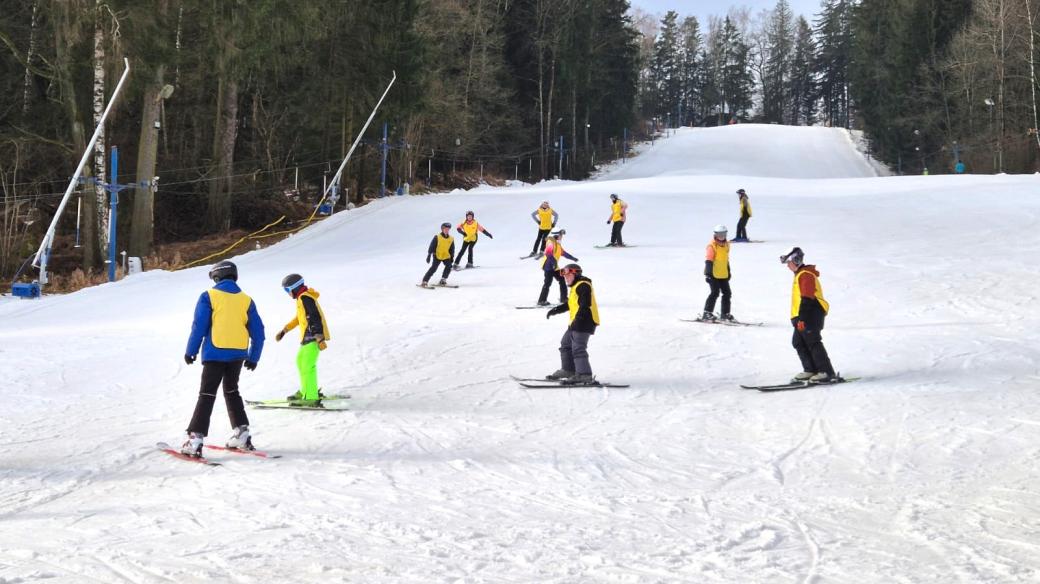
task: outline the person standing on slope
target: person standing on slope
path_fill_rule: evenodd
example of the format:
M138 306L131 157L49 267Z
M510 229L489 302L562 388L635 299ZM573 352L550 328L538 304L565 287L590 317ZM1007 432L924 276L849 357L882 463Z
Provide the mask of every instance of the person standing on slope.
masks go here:
M723 225L719 225L714 228L714 235L712 240L706 247L704 274L705 280L710 285L710 292L705 302L704 309L701 320L710 321L717 320L714 314L715 304L721 292L722 298L720 319L733 322L734 318L730 312L731 304L731 291L729 283L731 275L729 260L730 245L727 241L727 228Z
M440 264L444 263L444 269L438 285L443 286L447 284L447 278L451 272L455 248L453 236L450 234L451 224L446 222L441 225L441 232L433 237L428 248L428 253L426 257L426 263L431 263L431 259L435 258L431 266L425 274L420 285L427 288L429 280L435 272Z
M794 381L807 381L813 383L825 383L834 380L836 376L822 339L825 318L829 311L829 304L824 298L822 287L819 280L819 273L814 265L804 265L804 252L799 247L795 247L789 252L779 258L795 274L793 283L790 315L794 331L792 342L802 364L802 372L794 376Z
M454 262L454 267L458 269L463 256L468 251L468 259L466 268L473 268L473 250L478 238L478 233L483 233L493 240L492 235L478 223L474 220L474 211L467 211L465 220L456 227L457 231L464 236L462 248Z
M563 228L547 238L542 265L544 276L544 282L537 302L537 306L546 306L550 304L547 300L551 283L555 280L559 283L560 304L567 302L567 293L565 279L559 272L559 261L561 257L565 257L575 262L579 261L576 257L572 256L565 251L562 244L562 239L566 232Z
M561 368L545 378L551 380L559 380L566 384L595 384L595 377L592 372L587 349L588 342L600 323L597 304L591 280L582 274L582 268L577 264L568 264L561 271L570 289L567 303L554 307L547 312L546 319L558 314L569 312L570 318L569 325L561 340L560 352L561 356Z
M617 247L624 247L621 232L627 217L627 211L628 205L615 194L610 194L611 206L611 213L608 219L607 224L613 223L611 240L608 246Z
M736 237L731 241L736 242L748 242L749 240L746 230L747 221L752 217L752 209L747 195L745 189L741 188L735 192L738 194L740 213L740 217L737 224Z
M255 370L261 355L265 339L264 326L252 299L237 286L238 271L236 265L229 261L221 261L208 272L215 285L201 294L196 304L191 331L184 356L185 364L194 364L201 348L203 370L199 394L194 412L187 429L187 438L181 448L182 454L201 458L204 438L208 435L211 416L218 387L222 385L225 402L233 433L225 445L229 448L253 450L248 420L238 386L241 369Z
M300 380L300 389L287 397L291 405L307 407L321 407L317 371L317 363L320 352L327 348L327 341L331 339L324 314L318 302L319 292L307 287L303 277L298 274L290 274L282 280L282 287L296 302L296 314L275 336L275 340L280 342L288 332L299 326L301 333L301 342L297 357L297 364Z
M558 213L552 209L548 201L543 201L535 211L531 213L531 217L538 226L538 233L531 253L529 257L535 257L543 247L551 229L555 227L558 221Z

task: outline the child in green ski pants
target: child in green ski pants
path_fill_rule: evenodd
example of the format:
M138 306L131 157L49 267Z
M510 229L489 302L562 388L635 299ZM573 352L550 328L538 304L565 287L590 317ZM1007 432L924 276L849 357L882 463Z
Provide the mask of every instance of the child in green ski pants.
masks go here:
M320 397L317 376L317 363L320 351L326 349L330 336L323 312L317 301L319 294L316 290L310 289L306 286L303 277L298 274L290 274L282 280L283 289L296 301L296 315L275 335L276 341L280 341L287 332L299 326L301 330L301 345L297 355L297 363L300 379L300 390L286 398L299 405L320 405Z

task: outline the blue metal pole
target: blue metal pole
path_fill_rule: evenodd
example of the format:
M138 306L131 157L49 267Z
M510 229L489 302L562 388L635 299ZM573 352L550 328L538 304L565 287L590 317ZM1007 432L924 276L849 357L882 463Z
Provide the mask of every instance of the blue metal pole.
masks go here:
M109 255L108 278L110 282L115 282L116 256L117 209L118 197L118 148L113 146L111 150L111 171L109 184L106 188L110 191L109 244Z
M563 179L562 171L564 151L564 138L563 134L560 134L559 139L560 150L559 165L559 178Z
M381 147L382 153L381 176L381 185L380 198L386 194L386 176L387 154L389 149L388 142L388 123L384 121L383 128L383 137Z

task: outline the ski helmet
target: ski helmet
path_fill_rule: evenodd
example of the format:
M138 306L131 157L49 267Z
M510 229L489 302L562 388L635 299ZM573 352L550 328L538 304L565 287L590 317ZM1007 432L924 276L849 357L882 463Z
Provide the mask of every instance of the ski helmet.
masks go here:
M441 224L441 229L446 228L450 229L451 228L451 224L448 222L446 222Z
M612 193L611 195L610 193L610 198L611 200L615 201L619 198L617 194Z
M304 279L301 275L293 273L288 275L282 280L281 284L283 288L287 293L292 294L297 289L305 284Z
M208 274L211 279L216 283L226 279L229 279L237 282L238 273L237 266L231 261L224 260L224 261L219 262L211 268Z
M566 230L564 229L559 229L551 234L552 236L557 238L566 234Z
M745 189L741 188L736 191L737 194L742 195L746 195L746 193Z
M791 262L798 266L803 266L804 254L800 247L794 247L791 251L784 255L780 256L780 261L785 264Z
M570 263L565 266L560 270L561 274L574 273L579 275L582 273L582 269L579 264L574 263Z
M726 234L728 231L726 226L721 224L715 226L714 231L715 234Z

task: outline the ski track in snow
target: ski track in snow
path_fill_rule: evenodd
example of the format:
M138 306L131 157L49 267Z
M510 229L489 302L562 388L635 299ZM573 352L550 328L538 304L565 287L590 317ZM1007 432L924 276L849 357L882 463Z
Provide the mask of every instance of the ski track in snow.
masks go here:
M213 451L221 467L185 464L155 450L155 441L177 443L194 405L201 369L181 361L195 300L208 284L205 266L176 273L150 272L65 296L0 303L0 364L6 380L0 432L0 582L641 582L1035 582L1040 580L1040 413L1035 258L1040 249L1040 184L1036 176L877 177L845 133L833 129L749 126L681 131L581 184L563 181L385 200L325 220L281 243L237 257L243 287L256 301L270 336L292 315L293 306L277 284L287 272L300 272L319 293L333 336L318 365L325 389L353 394L346 413L249 410L257 445L284 457L273 461ZM522 389L508 375L538 376L556 369L566 316L514 310L535 300L542 280L538 262L516 262L535 234L529 213L546 197L560 213L567 251L577 256L595 285L603 324L589 344L598 377L630 388ZM832 311L823 334L835 366L857 383L770 394L741 390L737 384L783 380L798 370L788 319L791 274L776 259L796 244L818 265ZM749 191L755 213L747 230L763 243L733 247L734 314L763 327L711 327L677 321L700 312L707 290L700 273L712 225L735 221L739 186ZM474 249L481 269L450 274L459 290L417 291L427 244L442 221L458 222L468 208L495 234ZM295 342L269 339L257 371L242 373L241 390L250 399L281 397L295 389ZM608 193L617 191L630 205L626 250L594 250L608 238ZM219 443L230 431L219 398L208 440Z

